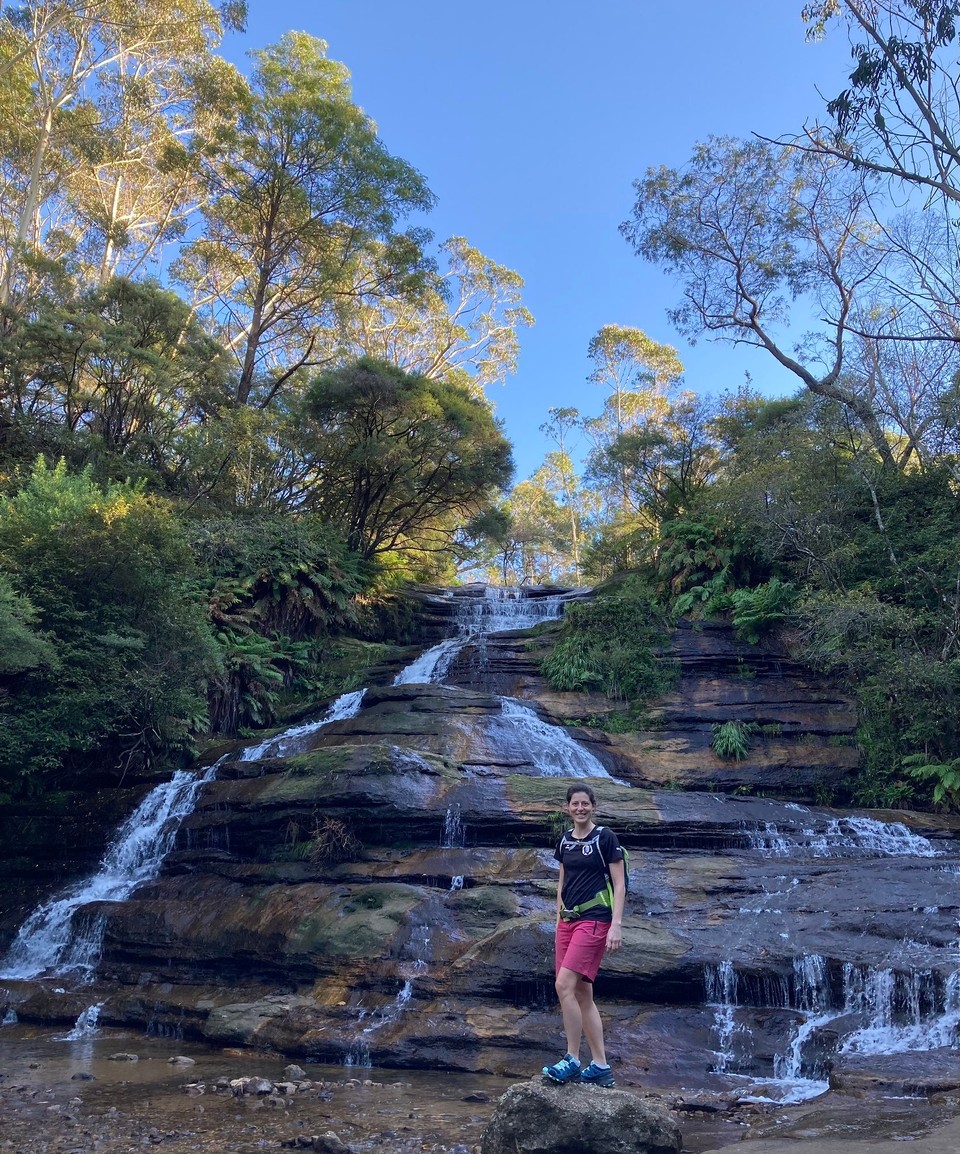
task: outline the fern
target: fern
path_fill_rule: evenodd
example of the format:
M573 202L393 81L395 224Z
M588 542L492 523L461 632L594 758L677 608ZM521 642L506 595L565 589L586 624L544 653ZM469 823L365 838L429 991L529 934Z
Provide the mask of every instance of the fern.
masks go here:
M947 763L930 763L925 754L912 754L903 758L903 765L908 775L916 779L934 781L933 802L938 805L946 805L952 808L960 809L960 758L956 758Z

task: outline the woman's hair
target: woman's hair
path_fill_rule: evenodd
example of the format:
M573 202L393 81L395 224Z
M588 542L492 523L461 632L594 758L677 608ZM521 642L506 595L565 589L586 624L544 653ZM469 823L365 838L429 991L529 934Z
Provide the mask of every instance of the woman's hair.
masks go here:
M574 794L579 793L585 793L594 807L597 803L595 793L589 785L583 784L574 784L569 787L566 793L566 800L568 804L571 801Z

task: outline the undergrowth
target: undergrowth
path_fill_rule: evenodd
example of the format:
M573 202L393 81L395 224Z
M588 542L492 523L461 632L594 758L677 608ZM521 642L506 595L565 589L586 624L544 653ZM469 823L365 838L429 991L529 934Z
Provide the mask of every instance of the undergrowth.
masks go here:
M591 602L572 605L567 611L556 642L540 665L552 688L565 691L599 691L611 699L625 704L631 713L652 699L667 693L677 683L678 667L661 655L667 641L667 622L663 609L657 605L649 587L639 577L630 577L608 592L601 591ZM616 721L618 729L629 727L622 713Z

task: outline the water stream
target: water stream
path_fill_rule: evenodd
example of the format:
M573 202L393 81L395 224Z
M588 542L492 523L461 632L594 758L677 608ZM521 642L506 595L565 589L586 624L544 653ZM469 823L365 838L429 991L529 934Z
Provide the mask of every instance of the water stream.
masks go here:
M170 781L151 790L132 814L121 824L106 850L97 873L68 887L62 894L38 907L24 922L0 966L1 978L27 979L50 973L90 978L101 951L104 925L101 918L77 916L85 907L97 902L117 902L125 900L137 887L157 877L164 860L173 845L180 823L193 809L201 787L215 776L216 764L198 775L179 770Z

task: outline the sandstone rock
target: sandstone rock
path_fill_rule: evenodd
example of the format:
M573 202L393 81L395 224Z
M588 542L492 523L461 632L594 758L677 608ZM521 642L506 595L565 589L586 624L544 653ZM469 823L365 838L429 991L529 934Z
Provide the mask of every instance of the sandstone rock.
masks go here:
M829 1077L830 1090L855 1097L863 1097L874 1094L905 1096L929 1096L936 1093L947 1093L960 1089L960 1066L954 1049L946 1048L927 1051L882 1055L839 1055Z
M351 1147L342 1142L340 1138L331 1130L324 1134L312 1137L312 1147L316 1154L352 1154Z
M195 1059L182 1055L181 1055L171 1057L168 1061L169 1064L180 1067L187 1067L195 1065L196 1063Z
M298 1081L306 1079L307 1075L303 1068L296 1064L292 1063L285 1067L283 1072L284 1078L290 1081Z
M137 1062L140 1058L136 1053L118 1052L108 1056L108 1060L113 1061Z
M512 1086L497 1104L493 1117L482 1137L481 1154L515 1154L519 1149L528 1154L679 1154L682 1144L681 1132L667 1110L659 1104L624 1091L585 1086L554 1086L539 1079Z

